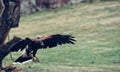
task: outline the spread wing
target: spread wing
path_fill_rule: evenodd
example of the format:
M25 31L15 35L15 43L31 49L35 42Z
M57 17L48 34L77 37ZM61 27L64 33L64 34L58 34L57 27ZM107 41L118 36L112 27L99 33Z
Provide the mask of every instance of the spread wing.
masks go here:
M73 36L69 35L67 35L55 34L56 35L52 35L41 37L40 39L43 43L43 48L47 48L47 47L51 48L57 46L57 45L68 44L74 44L75 40L76 41Z
M10 47L10 51L14 52L13 51L23 50L26 46L31 40L28 38L27 37L24 41L23 39L18 42L17 42Z

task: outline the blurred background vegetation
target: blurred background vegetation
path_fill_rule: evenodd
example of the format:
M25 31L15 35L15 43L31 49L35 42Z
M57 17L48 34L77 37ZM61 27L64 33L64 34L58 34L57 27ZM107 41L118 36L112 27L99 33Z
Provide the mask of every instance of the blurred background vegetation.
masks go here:
M81 3L93 3L97 2L95 3L110 1L120 1L120 0L21 0L21 13L25 14L29 14L37 11L49 10L62 7L69 5L71 5Z

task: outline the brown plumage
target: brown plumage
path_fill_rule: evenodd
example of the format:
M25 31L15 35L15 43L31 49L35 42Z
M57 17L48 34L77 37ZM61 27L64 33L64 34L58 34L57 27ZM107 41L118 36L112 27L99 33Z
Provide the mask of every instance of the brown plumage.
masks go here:
M28 44L28 48L26 48L25 53L22 54L19 58L14 61L16 62L21 62L21 63L28 60L33 59L34 59L35 56L38 49L43 49L56 47L57 45L68 44L74 44L75 40L76 41L73 36L69 35L54 34L54 35L45 36L41 37L39 37L35 39L34 39L27 38L22 42L27 41L25 42L27 46ZM21 42L12 47L16 47L17 45L20 46L20 44L24 44Z

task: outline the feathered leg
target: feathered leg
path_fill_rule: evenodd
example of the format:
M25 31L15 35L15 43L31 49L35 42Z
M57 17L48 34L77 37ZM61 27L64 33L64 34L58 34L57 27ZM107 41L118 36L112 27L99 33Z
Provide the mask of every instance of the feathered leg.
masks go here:
M32 54L30 55L32 58L34 62L40 62L40 60L35 56L37 52L37 49L34 49Z
M38 62L40 62L38 58L35 56L32 55L34 54L30 54L31 57L33 61L37 63Z

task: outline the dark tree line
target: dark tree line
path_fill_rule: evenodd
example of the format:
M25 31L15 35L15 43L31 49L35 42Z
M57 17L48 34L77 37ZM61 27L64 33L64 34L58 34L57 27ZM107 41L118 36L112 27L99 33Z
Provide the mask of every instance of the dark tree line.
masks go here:
M1 47L6 44L4 42L7 36L8 35L11 28L18 27L19 23L20 15L20 1L18 0L0 0L0 70L2 67L2 61L6 55L7 54L5 54L1 52L5 51L9 49L5 49L4 47Z

